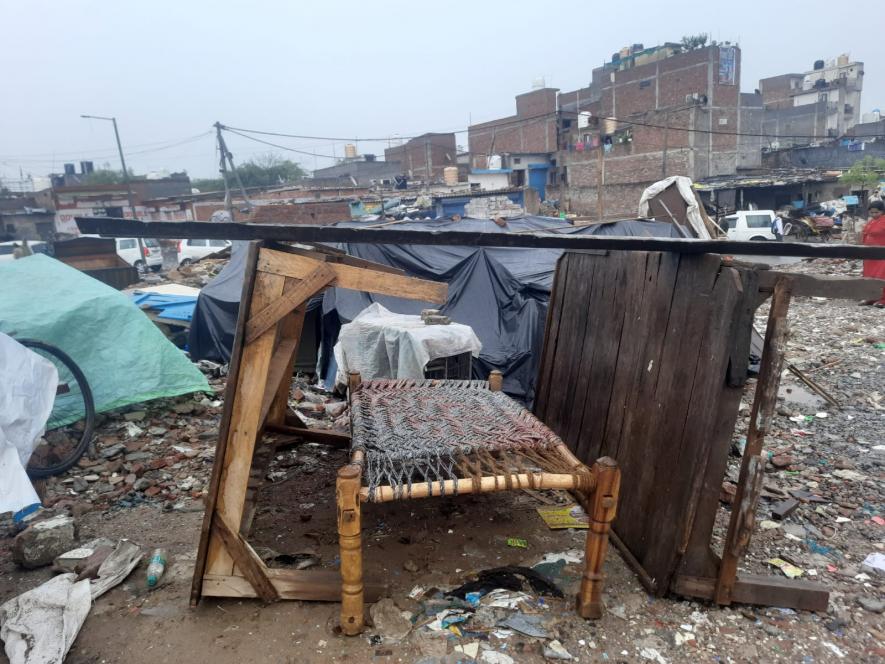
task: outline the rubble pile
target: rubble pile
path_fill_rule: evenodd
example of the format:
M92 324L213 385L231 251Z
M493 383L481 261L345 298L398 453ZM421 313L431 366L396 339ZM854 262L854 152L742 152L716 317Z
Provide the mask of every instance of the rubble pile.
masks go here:
M833 301L822 298L794 298L789 313L790 335L785 362L792 363L834 397L841 407L834 407L785 369L782 376L777 411L765 444L767 472L756 520L757 526L745 563L756 573L772 573L821 582L832 590L831 609L837 617L826 624L831 631L841 633L857 611L882 612L885 587L885 569L870 563L883 554L885 533L885 486L882 481L885 474L885 380L885 314L849 301ZM723 503L730 504L738 475L755 381L747 386L731 459L721 497ZM793 265L786 271L845 276L859 276L860 261L816 260ZM722 509L713 538L721 543L726 533L728 512ZM758 312L756 328L764 330L768 308L765 304Z
M174 399L160 399L123 410L101 414L92 449L69 472L43 481L43 507L79 515L94 509L129 508L144 502L160 503L167 510L202 510L202 499L207 490L213 463L223 403L222 397L226 380L226 368L205 360L197 364L208 377L215 395L191 395ZM297 409L311 428L347 430L346 402L309 386L306 378L299 376L293 381L291 406ZM285 475L273 468L266 479L274 481ZM278 456L285 466L286 452Z

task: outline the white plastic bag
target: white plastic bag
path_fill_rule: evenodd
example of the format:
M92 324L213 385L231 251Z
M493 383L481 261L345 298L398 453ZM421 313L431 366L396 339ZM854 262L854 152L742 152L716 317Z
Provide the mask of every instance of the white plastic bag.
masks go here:
M45 425L52 410L58 383L58 373L56 367L48 360L33 352L7 335L0 333L0 513L19 510L40 501L27 476L25 469L32 453L44 431Z

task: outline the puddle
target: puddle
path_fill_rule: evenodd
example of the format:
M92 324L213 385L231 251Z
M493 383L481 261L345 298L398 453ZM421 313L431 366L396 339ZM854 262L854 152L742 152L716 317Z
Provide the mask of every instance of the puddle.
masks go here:
M802 386L794 384L786 385L782 384L779 390L778 395L783 398L788 403L811 409L817 409L826 404L826 401L816 394Z

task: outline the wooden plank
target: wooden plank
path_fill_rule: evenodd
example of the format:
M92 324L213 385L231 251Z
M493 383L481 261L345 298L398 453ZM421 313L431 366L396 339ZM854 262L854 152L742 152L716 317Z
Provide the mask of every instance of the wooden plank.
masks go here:
M275 325L287 315L323 289L335 279L335 273L324 263L317 263L316 267L291 289L287 289L280 297L275 299L257 313L252 315L247 323L246 330L246 344L251 343L266 331ZM259 256L259 270L263 253L271 250L263 250Z
M268 568L267 573L281 600L289 600L341 602L341 577L337 571L327 570L291 570ZM241 576L207 574L203 579L203 596L242 598L254 598L258 597L248 580ZM389 589L385 583L374 581L364 580L364 594L367 602L372 603L387 595Z
M269 329L255 341L244 346L241 359L242 364L235 385L228 446L225 455L221 458L216 457L214 465L222 467L216 510L227 523L238 530L241 524L254 449L261 427L260 416L261 401L266 386L269 367L276 335L276 329ZM255 281L250 308L248 312L241 308L241 315L246 316L262 309L281 295L284 284L284 276L258 272ZM214 533L210 538L206 568L208 574L225 575L233 573L233 562L219 537Z
M223 408L209 488L205 502L205 506L191 591L190 602L194 606L199 602L209 545L210 533L217 502L222 473L222 466L226 453L234 401L235 388L238 383L242 360L243 342L247 313L251 306L255 279L257 272L257 260L260 246L258 242L251 242L248 248L244 268L244 276L240 300L240 314L238 315L227 380Z
M365 292L389 295L438 304L445 303L447 296L447 284L354 267L342 264L324 263L335 273L335 278L331 285ZM258 269L262 272L300 279L304 279L319 265L324 264L313 259L299 256L295 257L278 251L264 250L259 257Z
M304 256L318 260L332 262L394 274L406 275L405 271L401 269L349 255L342 251L334 248L316 244L309 250L277 243L273 243L269 248L277 251Z
M592 274L594 262L598 258L592 255L574 254L568 256L570 277L567 281L560 322L559 338L553 362L553 369L550 382L546 389L548 393L548 401L545 424L562 438L566 436L565 426L569 418L574 384L577 379L577 360L580 356L582 339L588 313L586 302L592 287L592 279L585 278L588 274Z
M144 222L108 217L77 217L76 221L82 233L99 234L105 237L139 237L247 240L275 240L308 243L346 243L481 246L603 250L658 251L695 254L712 253L738 255L838 258L885 259L885 246L844 244L710 240L550 233L505 233L446 231L420 231L391 228L370 229L346 227L287 224L274 224L183 222Z
M739 574L735 582L731 600L738 603L780 607L819 612L826 612L828 607L829 593L825 587L816 583L772 576L749 574ZM679 574L674 579L673 592L680 595L710 600L714 596L716 579L707 577L695 577Z
M609 454L602 449L604 442L603 435L606 428L613 396L613 382L620 355L620 347L627 317L637 291L632 285L644 286L644 280L637 278L645 272L646 256L638 253L622 253L609 263L610 268L599 296L591 305L591 316L598 330L590 346L589 363L582 371L589 377L588 390L579 424L577 456L581 459L595 459Z
M623 342L628 341L627 353L634 354L637 361L626 364L625 370L630 371L623 386L627 393L623 406L621 423L612 423L620 432L608 445L618 444L614 455L626 480L618 508L620 517L615 524L615 531L656 581L663 570L652 570L647 566L645 558L651 544L661 532L646 509L648 505L653 505L655 462L670 451L675 442L662 437L656 429L657 409L665 407L656 402L656 391L662 368L667 339L674 339L671 320L674 299L682 268L682 256L660 255L658 261L651 264L646 279L652 279L645 288L639 322L635 327L626 327L630 339L623 339L620 354L624 354ZM657 498L663 500L667 490L663 489ZM680 325L684 324L684 315L680 320ZM613 455L608 449L604 454Z
M279 599L279 594L266 573L266 566L251 547L239 533L232 530L220 515L216 512L213 522L213 528L220 538L226 548L228 553L254 590L257 596L267 603Z
M536 397L534 407L534 414L545 423L551 388L550 384L551 376L555 360L561 319L563 301L568 277L569 259L569 254L562 254L558 260L555 272L553 285L549 301L541 357L538 369L538 377L535 389Z
M307 441L327 444L344 448L349 448L352 439L349 435L337 432L283 425L268 424L267 429L268 431L297 436L302 438Z
M885 284L885 280L869 278L847 278L818 276L794 273L787 273L770 270L759 270L759 289L763 292L772 293L778 279L787 278L792 282L793 290L793 296L814 297L822 297L834 299L865 300L875 300L880 298Z
M756 504L761 487L763 467L762 455L764 439L770 428L777 404L777 396L788 334L787 316L791 297L792 282L788 279L782 278L777 282L770 309L761 364L749 420L748 432L733 506L728 529L723 545L723 551L715 597L717 603L730 604L738 564L749 545L754 524Z
M302 306L282 321L280 333L280 340L271 359L267 385L262 399L260 421L264 423L271 421L280 424L284 423L293 370L303 325L306 307ZM272 418L267 417L273 408L275 412Z

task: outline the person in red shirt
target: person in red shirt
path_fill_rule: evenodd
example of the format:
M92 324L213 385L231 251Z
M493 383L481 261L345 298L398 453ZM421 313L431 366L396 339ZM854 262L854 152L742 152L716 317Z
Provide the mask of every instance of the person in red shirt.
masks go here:
M862 244L867 245L885 246L885 204L881 201L872 201L868 208L870 218L862 232ZM885 260L863 260L863 276L872 278L885 279ZM864 304L871 304L879 308L885 308L885 288L881 298L877 300L864 302Z

